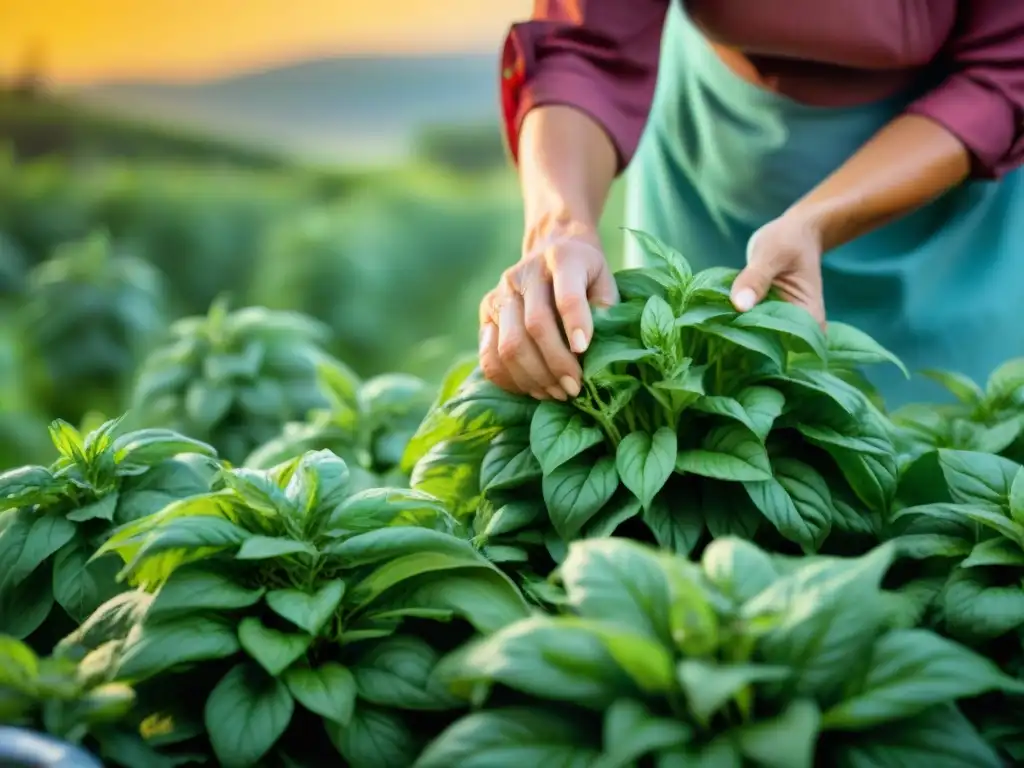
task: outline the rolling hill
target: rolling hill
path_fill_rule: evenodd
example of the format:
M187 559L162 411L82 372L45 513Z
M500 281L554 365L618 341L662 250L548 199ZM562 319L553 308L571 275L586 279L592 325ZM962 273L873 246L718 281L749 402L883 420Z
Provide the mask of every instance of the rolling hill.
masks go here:
M497 56L470 54L422 57L350 57L318 59L196 83L128 81L102 83L78 90L73 96L97 106L259 144L307 159L350 163L404 155L414 135L424 127L441 123L493 123L498 128Z

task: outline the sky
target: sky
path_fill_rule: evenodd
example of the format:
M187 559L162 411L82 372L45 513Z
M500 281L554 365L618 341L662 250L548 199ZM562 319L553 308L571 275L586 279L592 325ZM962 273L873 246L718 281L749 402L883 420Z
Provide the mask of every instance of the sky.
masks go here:
M497 50L510 22L528 16L532 0L0 0L0 75L11 75L33 46L41 50L47 76L56 83L78 84L108 79L138 78L182 80L197 79L314 56L378 53L400 54Z

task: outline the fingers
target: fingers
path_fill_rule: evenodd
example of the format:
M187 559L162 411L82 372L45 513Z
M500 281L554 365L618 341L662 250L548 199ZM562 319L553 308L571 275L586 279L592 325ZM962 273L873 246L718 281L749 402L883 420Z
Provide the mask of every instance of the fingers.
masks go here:
M568 348L560 330L553 303L553 294L549 285L543 283L528 286L523 293L524 325L526 331L538 349L547 368L558 383L557 387L549 388L548 392L552 397L561 400L578 395L580 391L582 373L577 359Z
M480 365L483 373L488 380L507 391L519 394L524 394L504 366L498 352L498 328L492 318L493 292L485 296L480 306L481 323L480 327L479 350Z
M486 297L480 307L481 340L480 353L482 370L489 380L511 391L529 394L539 399L550 397L562 400L579 395L582 387L582 371L577 356L588 348L594 333L590 302L608 307L618 301L617 287L599 248L587 242L570 240L562 242L535 256L525 257L505 273L499 286Z
M758 230L748 241L746 256L747 265L735 280L731 289L730 298L735 308L741 312L749 311L766 296L778 271L774 268L774 260L759 251L758 242L762 231Z
M580 355L587 350L593 337L593 319L590 304L607 307L617 303L619 299L617 286L602 252L597 248L587 243L577 243L575 247L550 256L553 293L556 307L572 352Z
M549 392L556 387L556 381L545 363L544 359L533 340L526 331L524 321L524 302L519 294L506 290L501 294L498 321L498 338L497 347L498 355L505 369L515 382L519 389L538 399L547 399Z
M770 235L762 236L763 230L759 230L749 239L747 251L747 265L736 278L731 289L730 297L735 308L742 313L748 311L764 299L774 285L784 299L805 309L824 327L825 317L820 261L820 249L797 238L795 242L788 240L778 243L778 238Z

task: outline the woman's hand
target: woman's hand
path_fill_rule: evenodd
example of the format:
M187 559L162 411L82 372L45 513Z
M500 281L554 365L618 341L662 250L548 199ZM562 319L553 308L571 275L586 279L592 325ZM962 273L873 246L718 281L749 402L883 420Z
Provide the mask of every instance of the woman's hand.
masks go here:
M784 299L807 309L818 322L824 326L826 320L821 269L821 260L824 249L820 230L811 219L789 212L758 229L747 243L747 265L734 282L731 292L732 304L741 312L747 311L764 299L773 285Z
M529 229L524 242L524 252L520 261L504 272L498 286L484 297L480 305L480 359L482 371L488 380L509 391L528 394L538 399L554 398L562 401L580 394L582 370L576 356L588 349L593 333L593 321L589 305L610 306L618 301L617 288L593 227L576 221L557 221Z

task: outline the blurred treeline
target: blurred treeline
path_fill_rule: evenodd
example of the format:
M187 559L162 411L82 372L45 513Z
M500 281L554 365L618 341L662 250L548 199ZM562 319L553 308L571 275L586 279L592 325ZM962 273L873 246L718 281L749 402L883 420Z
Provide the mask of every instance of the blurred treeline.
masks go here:
M45 421L58 416L77 424L93 410L111 416L126 408L125 395L142 356L157 343L173 318L205 313L213 300L226 294L234 307L256 305L300 311L325 322L334 334L331 351L363 375L402 370L435 380L456 355L476 347L476 303L519 252L522 218L514 174L507 163L496 127L442 126L422 136L417 157L401 166L369 171L302 167L257 150L104 117L47 98L7 93L0 97L0 466L26 462L35 439L46 451ZM612 214L606 239L614 251L619 239Z

